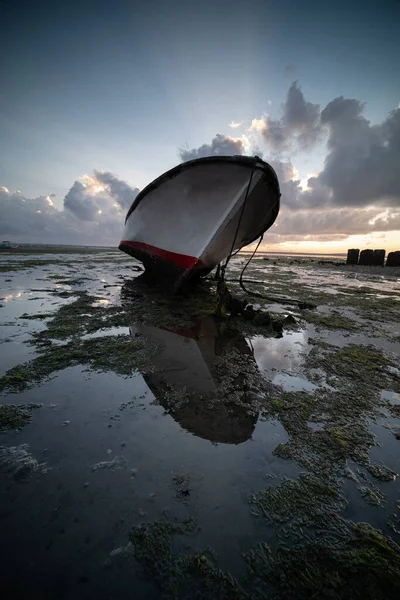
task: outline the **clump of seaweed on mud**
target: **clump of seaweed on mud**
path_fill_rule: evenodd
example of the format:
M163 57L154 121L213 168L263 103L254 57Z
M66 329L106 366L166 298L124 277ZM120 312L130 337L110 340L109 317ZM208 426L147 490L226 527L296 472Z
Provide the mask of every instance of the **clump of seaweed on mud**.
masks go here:
M18 392L40 384L57 371L70 367L82 365L93 371L112 371L120 375L128 376L139 370L145 373L151 371L151 357L157 350L156 345L146 344L142 341L133 339L127 335L119 335L115 336L107 336L88 339L75 338L64 345L46 344L45 348L39 347L42 352L39 356L24 364L9 370L0 380L0 391L13 392Z
M31 404L22 404L18 405L10 404L6 405L2 404L0 406L0 432L10 429L20 429L30 422L33 410L41 407L41 404L29 403Z
M271 522L284 523L300 518L303 524L314 517L330 514L334 514L344 509L347 503L333 482L327 483L326 480L309 473L301 473L299 481L287 479L277 486L270 486L256 496L250 496L249 502L257 507L261 515Z
M334 600L385 600L397 598L400 593L400 548L389 538L384 537L381 533L365 523L356 524L342 520L326 526L326 539L304 540L292 546L280 543L273 554L268 544L261 543L247 555L248 571L247 579L255 588L255 592L251 597L256 599L267 598L279 600L308 600L312 598L328 598Z
M299 496L295 487L285 484L287 488L283 494L277 494L270 504L279 522L290 522L284 539L279 539L274 552L267 543L260 543L244 555L245 576L241 582L218 567L217 557L210 547L190 552L191 545L176 541L175 536L195 537L196 523L190 518L182 523L162 521L140 524L132 528L130 535L136 561L157 588L163 598L204 598L208 600L259 600L267 598L272 600L322 598L341 600L354 599L381 600L396 599L400 591L400 549L395 542L367 524L347 521L333 513L327 515L316 510L317 504L313 497L313 490L322 498L328 508L334 508L334 491L321 488L312 481L310 493L305 499ZM312 515L315 520L311 523L319 529L306 529L308 524L305 520L295 524L290 523L292 515L282 507L282 500L289 501L292 493L298 501L291 504L297 515ZM306 504L306 499L313 503L310 509Z
M377 407L376 397L372 395L359 396L355 390L339 391L320 388L313 393L305 392L290 392L276 393L265 400L262 415L268 418L278 418L284 427L289 437L288 441L277 446L273 454L283 459L293 459L313 473L320 476L337 477L346 472L347 463L350 458L361 465L369 464L368 450L375 442L374 436L370 433L367 417L376 413Z
M324 313L307 311L302 313L302 316L306 321L315 325L319 328L335 329L353 332L360 329L361 325L355 321L343 315L337 311L332 311L329 313Z
M243 600L248 597L233 577L214 565L214 554L209 547L191 554L182 552L177 554L173 552L173 536L178 534L187 536L195 531L196 525L193 519L189 518L182 523L162 521L140 524L132 528L130 535L130 539L134 546L135 558L155 585L160 589L163 598L204 598L210 600Z
M328 375L340 378L352 385L357 387L360 393L372 394L379 389L391 389L395 391L400 391L400 378L392 370L396 365L394 361L381 350L371 345L349 344L340 348L326 343L322 344L314 340L314 346L308 355L306 367L308 371L313 368L323 368Z

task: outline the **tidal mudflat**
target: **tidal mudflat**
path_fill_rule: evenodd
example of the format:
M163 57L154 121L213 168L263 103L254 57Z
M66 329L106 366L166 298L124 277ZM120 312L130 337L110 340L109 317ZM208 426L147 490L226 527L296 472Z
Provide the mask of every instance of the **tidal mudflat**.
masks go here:
M252 304L258 316L214 318L215 282L207 280L194 290L173 298L144 282L140 264L115 250L89 251L5 252L0 255L1 390L0 411L0 519L2 542L2 586L7 598L198 598L399 598L400 585L400 269L351 267L340 264L320 264L316 258L255 258L246 272L244 285L254 295L246 296L236 281L247 257L237 255L226 272L231 292Z

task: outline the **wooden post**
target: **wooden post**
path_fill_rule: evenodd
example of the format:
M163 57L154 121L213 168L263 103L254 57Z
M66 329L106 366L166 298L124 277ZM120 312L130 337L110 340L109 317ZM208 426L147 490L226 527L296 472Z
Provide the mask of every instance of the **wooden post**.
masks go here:
M374 250L374 265L377 266L384 266L384 263L386 251L384 249L380 249L378 250Z
M357 265L358 263L360 250L358 249L348 249L346 264L351 265Z
M400 267L400 251L394 251L396 252L391 252L389 253L387 258L386 265L388 267Z
M374 264L374 251L371 249L365 249L360 252L359 262L359 266L360 265L370 266Z

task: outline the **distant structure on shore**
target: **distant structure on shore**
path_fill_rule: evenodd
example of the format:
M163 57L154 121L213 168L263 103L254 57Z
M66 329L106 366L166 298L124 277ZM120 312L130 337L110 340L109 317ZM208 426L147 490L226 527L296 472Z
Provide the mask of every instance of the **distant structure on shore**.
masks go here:
M378 266L384 266L386 251L383 249L374 250L370 249L365 249L361 251L358 249L348 249L346 264L351 265ZM400 251L395 251L388 254L386 262L386 267L400 267Z
M400 265L400 251L394 251L396 252L391 252L389 253L387 258L386 265L388 267L399 267Z

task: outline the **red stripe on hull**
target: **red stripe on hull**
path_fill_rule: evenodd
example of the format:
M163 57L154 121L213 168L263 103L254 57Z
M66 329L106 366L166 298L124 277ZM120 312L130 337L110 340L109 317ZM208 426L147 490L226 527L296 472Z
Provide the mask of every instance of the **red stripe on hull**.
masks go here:
M201 268L206 266L201 260L195 257L172 252L141 242L135 242L127 240L124 240L119 244L128 246L146 253L152 256L155 256L167 262L173 263L178 267L186 270L190 270L194 268Z

